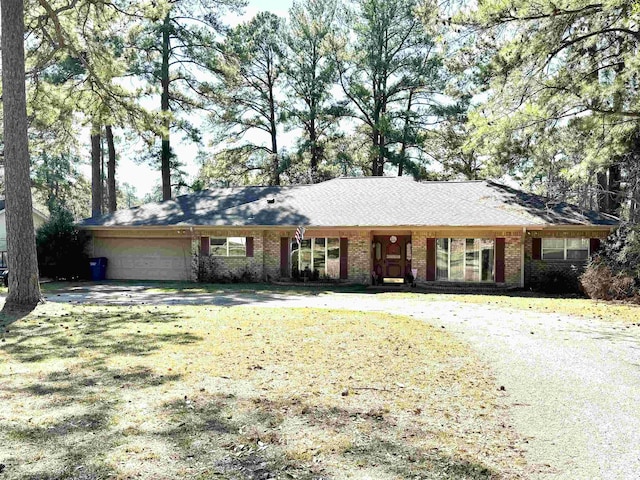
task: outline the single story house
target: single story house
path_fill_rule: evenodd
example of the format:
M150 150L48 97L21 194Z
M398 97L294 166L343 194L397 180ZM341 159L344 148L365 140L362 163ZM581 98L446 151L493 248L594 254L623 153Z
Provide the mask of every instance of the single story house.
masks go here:
M5 269L7 266L7 260L6 217L6 203L4 199L0 199L0 269ZM43 213L34 208L32 211L34 226L36 230L47 221L48 217Z
M404 282L411 271L417 282L483 282L515 286L527 286L546 268L565 268L582 265L618 223L617 218L564 203L551 203L540 197L490 181L418 182L406 177L343 177L312 185L216 188L85 220L79 226L91 235L90 256L108 258L107 279L202 280L235 276L260 280L285 279L304 275L359 283L382 282ZM305 227L304 237L299 244L295 237L297 227Z

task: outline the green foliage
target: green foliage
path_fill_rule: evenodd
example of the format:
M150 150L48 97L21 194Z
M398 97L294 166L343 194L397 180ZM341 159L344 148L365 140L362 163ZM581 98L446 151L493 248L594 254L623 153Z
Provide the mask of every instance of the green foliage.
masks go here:
M306 170L305 175L298 179L301 183L313 183L326 179L327 170L322 168L327 158L327 146L337 134L339 119L347 112L342 102L337 102L331 91L337 80L337 68L332 49L332 35L335 28L338 8L336 0L306 0L300 3L295 2L291 8L288 32L286 37L287 61L283 69L286 75L287 89L286 119L289 127L302 127L303 133L297 143L298 148L295 158L300 170Z
M618 204L602 200L608 195L618 196L621 187L617 170L628 171L631 164L624 161L626 154L636 148L632 141L640 119L640 96L636 77L640 35L637 9L632 1L586 3L579 0L531 2L523 0L490 0L453 17L453 22L466 27L464 34L474 35L478 57L475 68L480 78L491 81L488 97L470 113L472 133L464 148L468 152L480 152L500 168L504 168L551 197L572 201L593 209L597 200L601 210L614 212ZM626 185L628 198L638 197L638 191L635 185Z
M592 298L607 299L617 299L624 300L633 298L640 299L640 226L631 224L623 224L618 228L602 243L600 250L593 256L581 278L581 283L586 294Z
M77 170L76 166L79 162L78 158L68 154L53 155L43 152L32 156L32 165L31 174L35 200L44 205L48 211L53 212L59 208L63 208L71 213L74 218L78 219L88 217L90 213L89 209L90 201L90 187L88 183Z
M426 127L438 104L435 94L444 90L442 61L434 39L421 20L433 18L429 15L418 16L418 2L411 0L361 0L342 19L342 36L336 40L337 64L340 76L340 83L353 111L352 115L362 122L370 139L371 175L382 175L387 161L400 166L398 172L402 174L402 165L413 161L409 153L413 150L420 150L419 131Z
M283 70L285 50L281 33L284 27L282 19L272 13L261 12L248 22L244 23L229 31L224 43L219 46L222 53L222 59L220 65L220 83L211 93L212 99L221 111L211 118L219 138L227 143L227 153L223 153L223 158L231 156L242 163L237 168L242 172L255 171L257 166L261 169L260 176L267 179L269 184L276 185L280 183L281 166L278 145L278 129L282 112L282 103L277 97L277 92L284 87L282 74ZM237 171L232 175L238 175Z
M558 267L548 266L544 270L540 272L533 288L537 291L549 294L577 294L580 290L579 279L579 272L576 266L571 266L568 270L566 266Z
M37 230L36 237L36 242L40 275L46 277L70 280L74 278L86 277L88 272L88 258L85 251L88 238L84 232L80 232L75 226L72 213L62 208L55 208L51 213L50 219Z

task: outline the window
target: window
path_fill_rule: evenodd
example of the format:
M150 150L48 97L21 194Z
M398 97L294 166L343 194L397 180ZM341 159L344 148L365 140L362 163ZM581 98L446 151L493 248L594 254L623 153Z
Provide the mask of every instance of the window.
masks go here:
M438 238L436 242L436 279L445 281L488 282L494 281L494 239L454 238Z
M246 237L210 237L210 256L236 257L246 257Z
M303 240L299 246L295 239L291 239L291 259L292 271L299 274L308 269L312 274L317 271L318 278L329 278L338 279L340 275L340 238L309 238Z
M587 260L589 256L589 239L581 238L542 238L542 260Z

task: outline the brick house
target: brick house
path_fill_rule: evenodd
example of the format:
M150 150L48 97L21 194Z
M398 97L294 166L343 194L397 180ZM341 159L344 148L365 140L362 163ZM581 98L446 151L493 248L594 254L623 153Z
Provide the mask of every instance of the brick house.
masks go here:
M83 221L79 226L91 234L90 255L108 258L107 278L118 279L210 281L232 277L264 281L304 276L355 283L402 283L412 273L417 282L481 282L525 287L547 268L579 269L618 222L616 218L563 203L553 204L540 197L490 181L440 182L416 182L406 177L344 177L313 185L219 188L182 196L172 200L150 204ZM294 235L298 226L305 227L304 239L298 244Z

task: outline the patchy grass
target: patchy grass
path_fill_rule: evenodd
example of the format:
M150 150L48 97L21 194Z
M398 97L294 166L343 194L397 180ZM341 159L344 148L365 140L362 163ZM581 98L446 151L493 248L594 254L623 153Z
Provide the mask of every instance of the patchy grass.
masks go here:
M439 298L441 300L480 304L501 308L506 308L526 311L531 310L546 313L554 313L572 315L587 318L594 318L606 321L640 324L640 306L613 302L600 301L582 298L539 297L535 296L475 295L446 295Z
M345 479L461 479L518 478L525 462L516 439L505 420L493 379L468 349L445 332L409 318L383 314L307 309L277 309L158 306L152 307L73 306L49 303L11 324L5 317L0 341L0 463L5 464L3 479L191 478L204 479Z
M110 281L99 282L99 285L115 288L122 287L123 289L132 288L144 289L145 293L156 294L191 294L257 293L269 294L304 295L314 295L333 292L356 293L363 293L367 290L365 285L339 285L315 284L311 282L304 284L233 283L219 284L196 283L183 281L130 281L122 280ZM88 281L68 282L57 281L41 284L43 291L51 293L62 291L80 291L92 289L97 284Z

